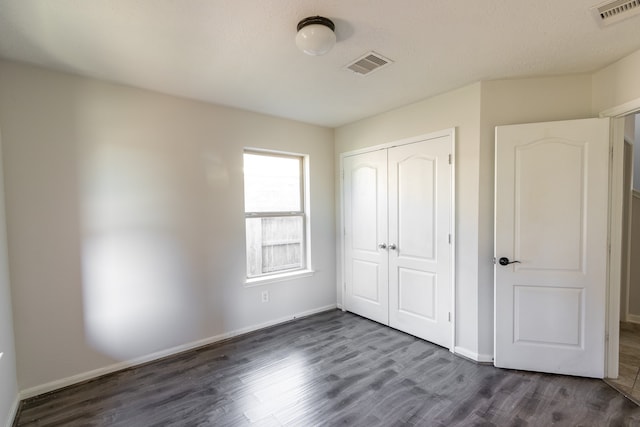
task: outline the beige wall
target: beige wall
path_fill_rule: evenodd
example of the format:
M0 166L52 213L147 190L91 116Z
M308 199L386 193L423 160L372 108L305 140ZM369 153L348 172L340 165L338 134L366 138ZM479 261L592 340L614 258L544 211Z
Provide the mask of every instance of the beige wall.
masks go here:
M629 283L628 312L630 316L627 320L635 322L640 322L640 262L636 261L640 258L640 193L634 192L631 203L632 203L631 232L630 257L631 261L629 265L629 274L630 278Z
M634 149L633 152L633 170L635 171L633 177L633 188L640 191L640 113L636 114L637 115L625 117L625 121L632 121L634 125L634 129L633 136L630 140L633 144Z
M456 270L457 290L456 313L457 335L456 347L470 357L490 357L491 353L484 355L478 355L477 327L478 321L478 242L479 168L480 84L474 84L445 94L351 124L340 127L335 130L335 140L336 164L339 165L339 154L449 128L456 128L456 255L457 261ZM340 204L339 180L337 172L336 177L336 203ZM341 269L342 253L340 246L337 260ZM338 302L342 299L342 287L338 285Z
M625 137L629 136L630 140L633 144L633 177L632 188L635 190L631 199L632 210L629 227L630 229L630 254L629 273L628 290L629 294L627 304L620 307L627 307L630 317L626 319L636 322L640 322L640 263L636 260L640 259L640 170L640 114L635 115L627 117L625 123L633 123L633 128L629 131L629 135L625 132Z
M625 116L624 127L624 137L625 139L633 144L633 143L635 139L635 133L636 121L635 119L636 115L630 115L626 117Z
M593 98L592 99L592 111L596 114L608 109L636 100L640 100L640 80L638 77L640 74L640 50L639 50L594 73L592 77Z
M18 402L18 391L12 312L11 295L9 278L7 248L5 203L2 164L2 143L0 134L0 353L3 353L0 357L0 425L12 426L12 418Z
M310 311L335 306L333 155L333 130L211 105L2 61L0 65L0 122L3 132L8 232L19 384L22 390L80 375L185 344L289 318ZM245 146L310 154L312 264L316 272L314 276L253 287L245 287L242 153ZM260 292L270 291L270 303L261 303Z
M479 340L481 353L493 353L493 264L494 214L494 167L495 127L502 125L575 119L591 117L591 75L571 75L569 76L490 81L482 82L481 101L480 171L479 242L479 319ZM496 254L500 256L511 256L508 254Z

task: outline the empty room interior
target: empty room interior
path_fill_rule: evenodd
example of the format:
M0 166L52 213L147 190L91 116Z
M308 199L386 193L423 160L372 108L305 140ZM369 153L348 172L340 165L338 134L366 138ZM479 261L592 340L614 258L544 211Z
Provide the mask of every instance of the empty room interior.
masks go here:
M201 0L0 0L0 426L306 425L640 425L640 1L423 1Z

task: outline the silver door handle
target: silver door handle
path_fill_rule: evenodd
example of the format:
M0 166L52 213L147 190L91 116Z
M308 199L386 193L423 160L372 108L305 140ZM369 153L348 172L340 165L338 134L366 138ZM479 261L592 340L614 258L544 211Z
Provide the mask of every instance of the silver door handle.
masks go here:
M378 247L381 249L386 249L387 247L388 246L384 243L380 243L379 245L378 243Z
M397 248L395 244L391 244L387 247L391 250L396 250L396 248Z

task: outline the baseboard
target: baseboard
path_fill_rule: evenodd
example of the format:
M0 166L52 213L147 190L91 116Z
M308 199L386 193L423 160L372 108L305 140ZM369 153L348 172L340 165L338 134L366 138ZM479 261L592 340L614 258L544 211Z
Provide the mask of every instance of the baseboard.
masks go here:
M477 363L488 363L493 364L493 355L485 355L474 352L462 347L456 346L453 352L458 355Z
M640 315L628 314L627 313L626 320L627 322L640 324Z
M18 411L20 403L20 396L16 394L16 397L9 412L8 417L5 424L6 427L12 427L14 424Z
M493 355L485 354L479 354L478 357L477 362L480 363L485 364L489 364L493 365L494 363L494 359Z
M26 399L86 381L108 374L147 363L166 357L235 337L300 318L312 315L337 308L336 304L321 307L287 316L274 320L218 335L171 348L130 360L118 363L94 370L82 373L23 390L20 393L20 399Z

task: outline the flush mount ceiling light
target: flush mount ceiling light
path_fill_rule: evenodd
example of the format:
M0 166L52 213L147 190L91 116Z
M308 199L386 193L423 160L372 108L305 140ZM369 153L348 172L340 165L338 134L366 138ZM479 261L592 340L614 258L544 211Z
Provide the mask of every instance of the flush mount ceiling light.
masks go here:
M326 54L334 45L336 41L335 29L335 25L330 19L319 16L305 18L300 21L297 26L296 44L300 50L309 55L316 56Z

